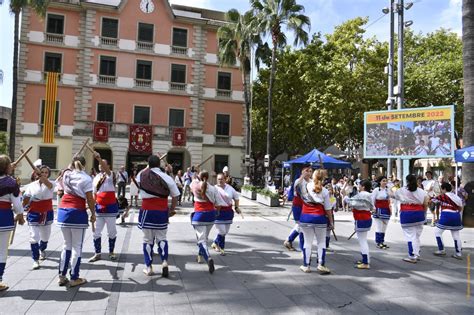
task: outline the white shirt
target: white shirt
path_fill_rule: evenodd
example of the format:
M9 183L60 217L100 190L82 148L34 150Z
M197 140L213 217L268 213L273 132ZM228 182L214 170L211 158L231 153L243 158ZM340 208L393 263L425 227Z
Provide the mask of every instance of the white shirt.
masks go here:
M88 174L83 171L71 170L73 171L66 171L63 176L62 186L64 187L64 193L70 194L78 196L86 200L86 193L93 191L92 180Z
M232 206L232 201L235 200L239 200L239 195L235 189L231 186L227 184L226 183L224 188L223 188L217 185L215 186L217 189L224 202L228 205L226 206Z
M309 202L322 204L323 205L325 210L331 210L332 208L329 191L325 188L323 187L321 192L317 193L314 190L314 183L315 182L311 181L307 184L306 188L307 192L307 199Z
M299 177L301 178L296 179L294 183L294 196L297 196L302 197L302 195L306 192L307 188L308 187L306 187L309 181L305 180L306 179Z
M49 182L53 185L51 189L47 189L46 185L42 184L37 180L27 185L23 194L24 197L29 197L32 201L43 200L48 200L53 199L53 194L55 187L55 183L51 181Z
M403 187L403 188L398 189L394 194L395 199L399 200L402 204L423 204L426 196L427 196L427 192L419 188L418 187L416 191L412 192L407 189L407 187Z
M151 168L152 171L156 174L160 176L166 183L170 191L170 196L172 197L176 197L180 195L180 193L175 182L172 177L161 171L161 169L157 168ZM142 199L153 198L157 198L157 196L146 193L143 189L140 189L140 195ZM136 180L139 186L140 186L140 177L143 170L137 175Z
M371 195L372 199L372 201L375 205L375 201L378 200L388 200L389 198L388 192L388 188L383 189L379 187L378 187L374 189Z
M438 189L439 191L439 186L437 183L434 179L430 179L430 180L427 179L422 182L423 187L424 191L426 191L430 197L434 197L437 193L436 193Z
M96 194L99 192L115 192L114 180L113 179L114 175L112 171L110 175L108 175L104 172L105 173L100 173L95 176L93 180L93 193ZM100 187L98 191L97 190L97 185L100 180L103 176L106 176L106 178Z
M440 142L440 138L438 137L432 137L430 141L431 151L433 151L438 147Z
M373 198L372 194L366 191L361 191L356 195L350 198L346 197L344 202L347 202L350 207L360 210L367 210L371 211L376 209L375 208L372 197Z
M216 187L208 183L207 182L206 196L211 203L212 203L216 206L226 206L228 205L223 199L219 193ZM193 181L191 185L191 189L194 195L194 200L198 202L207 202L207 200L203 199L200 194L201 190L201 186L202 182L198 181Z
M12 203L12 208L14 213L19 214L23 213L23 208L20 195L16 197L12 194L5 194L7 195L0 196L0 202L5 202ZM6 177L4 176L0 176L0 178Z
M128 173L125 171L119 171L117 175L117 183L124 182L128 182ZM123 174L123 178L122 176Z

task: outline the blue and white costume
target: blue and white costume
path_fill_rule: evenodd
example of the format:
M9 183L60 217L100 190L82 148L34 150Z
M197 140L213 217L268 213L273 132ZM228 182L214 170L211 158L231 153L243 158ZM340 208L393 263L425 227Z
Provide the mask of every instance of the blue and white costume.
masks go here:
M377 187L373 190L372 195L372 202L375 207L375 212L373 213L373 217L375 225L375 240L377 245L383 245L385 241L385 235L386 231L390 218L391 214L390 207L390 198L388 192L388 188Z
M218 232L214 242L220 249L225 250L225 238L229 231L231 225L233 221L234 213L232 206L234 200L239 201L239 195L232 186L226 183L224 188L217 185L215 186L218 192L222 198L226 205L221 208L215 220L215 225Z
M461 211L463 203L460 197L451 192L447 192L432 199L432 202L437 203L440 205L441 212L439 221L436 223L435 234L439 251L444 251L444 244L442 239L442 235L445 230L450 230L454 241L455 253L456 257L462 257L462 243L459 231L463 229Z
M301 232L300 223L300 218L303 206L303 200L301 197L301 193L302 189L306 190L306 185L310 182L301 177L300 177L295 180L293 187L293 195L294 193L292 204L292 208L291 208L295 222L295 225L291 231L289 237L288 235L287 241L291 244L299 235L299 244L302 251L304 250L304 238Z

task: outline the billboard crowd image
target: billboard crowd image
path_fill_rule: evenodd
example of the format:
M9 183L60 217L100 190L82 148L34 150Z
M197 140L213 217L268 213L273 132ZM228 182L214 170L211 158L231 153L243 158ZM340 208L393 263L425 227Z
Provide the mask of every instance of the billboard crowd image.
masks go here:
M453 106L440 106L435 107L365 113L364 158L414 157L435 157L440 158L453 156L454 129L454 111Z

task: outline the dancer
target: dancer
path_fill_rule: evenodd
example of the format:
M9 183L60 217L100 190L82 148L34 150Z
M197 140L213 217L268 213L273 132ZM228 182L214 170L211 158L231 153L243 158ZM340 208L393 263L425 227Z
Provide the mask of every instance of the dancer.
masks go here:
M304 244L303 233L302 235L299 222L303 205L303 201L301 197L301 193L302 189L306 189L306 185L309 183L312 173L312 167L308 166L302 169L300 177L296 179L293 185L293 194L292 209L293 217L295 221L295 225L291 231L289 237L284 241L284 245L288 250L293 251L295 250L292 243L299 235L299 244L302 251L304 250Z
M407 186L399 189L394 194L394 198L400 201L400 221L408 247L408 257L404 258L403 261L411 263L417 263L420 259L420 237L423 230L423 226L426 221L426 212L429 202L428 194L422 189L417 187L417 180L415 175L410 174L406 176Z
M45 260L46 256L45 252L51 233L51 225L54 220L53 201L54 183L49 180L51 172L48 166L43 165L39 167L40 173L37 180L31 183L27 186L23 195L23 205L25 209L28 205L28 212L27 217L30 233L30 244L32 253L33 263L32 269L36 270L40 268L40 260Z
M116 180L115 173L111 171L110 165L107 160L101 158L99 153L94 153L95 158L99 164L99 174L97 174L93 181L93 193L95 201L96 201L95 210L97 218L95 230L93 234L93 239L95 254L89 260L89 262L95 262L101 259L101 250L102 232L105 226L107 226L107 230L109 249L109 259L115 261L117 257L114 251L117 234L116 221L119 211L118 204L115 193L115 184Z
M311 272L310 265L311 261L312 245L314 237L316 237L318 256L318 263L317 270L322 274L330 274L330 269L325 266L326 244L326 234L328 226L331 230L334 225L329 197L329 192L323 186L325 175L325 170L315 170L313 174L312 179L301 191L301 196L304 201L300 218L300 225L304 238L303 264L300 268L303 272L307 273Z
M372 182L368 180L362 180L359 185L359 193L351 198L347 198L345 201L352 210L355 223L355 229L359 243L362 257L362 261L357 261L355 267L358 269L370 269L370 260L369 247L367 239L367 235L372 225L371 212L375 210L371 193L370 193L373 186Z
M167 233L169 218L174 215L179 191L173 178L163 172L160 168L160 157L153 155L148 158L148 167L138 174L137 179L140 189L140 196L142 200L142 205L140 209L138 227L143 231L143 247L144 259L146 267L143 271L147 276L153 276L153 270L152 265L153 261L153 248L156 241L160 257L162 261L162 276L167 278L169 274L168 257L168 248ZM172 196L170 208L168 205L168 196Z
M436 197L439 193L440 188L439 185L438 181L437 181L433 179L433 175L431 171L427 171L425 174L426 178L426 180L422 181L422 184L423 188L428 195L429 198L432 198ZM439 218L439 210L436 204L432 203L429 204L429 209L432 215L431 224L434 228L436 222Z
M219 173L217 176L217 183L216 187L219 193L226 205L221 208L217 215L215 221L215 225L218 233L214 241L211 246L215 251L220 253L220 255L225 256L225 238L229 231L231 226L234 215L234 211L240 214L241 212L239 208L239 195L234 188L225 182L225 178L223 173ZM233 211L232 207L233 202L234 204L234 209Z
M213 260L210 256L207 245L209 233L213 226L216 218L216 209L227 206L215 187L208 183L209 175L207 171L203 170L199 174L196 181L195 179L191 184L191 189L194 196L194 211L191 215L191 222L195 230L199 252L197 258L197 263L202 263L203 258L207 263L209 272L212 274L215 269Z
M85 159L81 156L73 157L72 170L65 170L63 174L62 179L58 184L64 192L64 194L58 207L57 220L57 224L60 228L64 238L64 244L60 259L58 284L62 286L66 285L69 281L66 276L68 268L70 267L70 286L73 287L84 284L87 280L79 277L82 250L85 231L88 227L88 214L86 210L86 201L91 212L90 221L93 225L96 220L95 207L95 201L92 194L93 190L91 177L85 171Z
M390 247L385 244L385 235L388 224L390 220L391 215L390 206L390 199L387 184L387 179L385 176L381 176L377 179L378 187L373 190L372 195L372 201L375 206L375 211L373 215L375 226L375 238L376 246L381 249L387 249Z
M442 235L445 230L450 230L454 243L455 253L451 256L462 261L462 242L460 236L460 230L463 229L461 213L463 203L460 197L452 192L452 185L448 183L441 183L441 192L442 194L432 199L431 201L440 205L441 212L439 221L436 223L435 234L438 246L438 250L434 252L434 255L439 256L445 256L446 252L444 246Z
M21 225L24 225L23 210L21 202L19 186L15 179L9 175L13 172L13 166L10 159L7 155L0 155L0 291L8 290L8 285L2 281L6 264L9 242L10 237L14 232L15 222Z
M331 233L333 228L335 228L335 226L334 213L338 211L337 206L337 199L334 193L333 185L329 184L325 186L328 189L329 193L329 197L331 205L332 215L333 220L332 221L334 225L334 226L330 227L329 224L326 230L326 253L334 253L334 251L330 246Z

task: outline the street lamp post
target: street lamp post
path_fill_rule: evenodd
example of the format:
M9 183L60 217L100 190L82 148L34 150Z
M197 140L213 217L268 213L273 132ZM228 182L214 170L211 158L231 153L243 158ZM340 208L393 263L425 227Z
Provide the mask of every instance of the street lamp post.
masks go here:
M394 99L394 57L394 10L395 0L390 0L390 5L387 11L387 7L383 11L385 14L390 13L390 34L389 47L388 68L388 95L387 102L388 110L392 110L395 104ZM387 176L390 177L392 170L392 159L389 158L387 161Z

